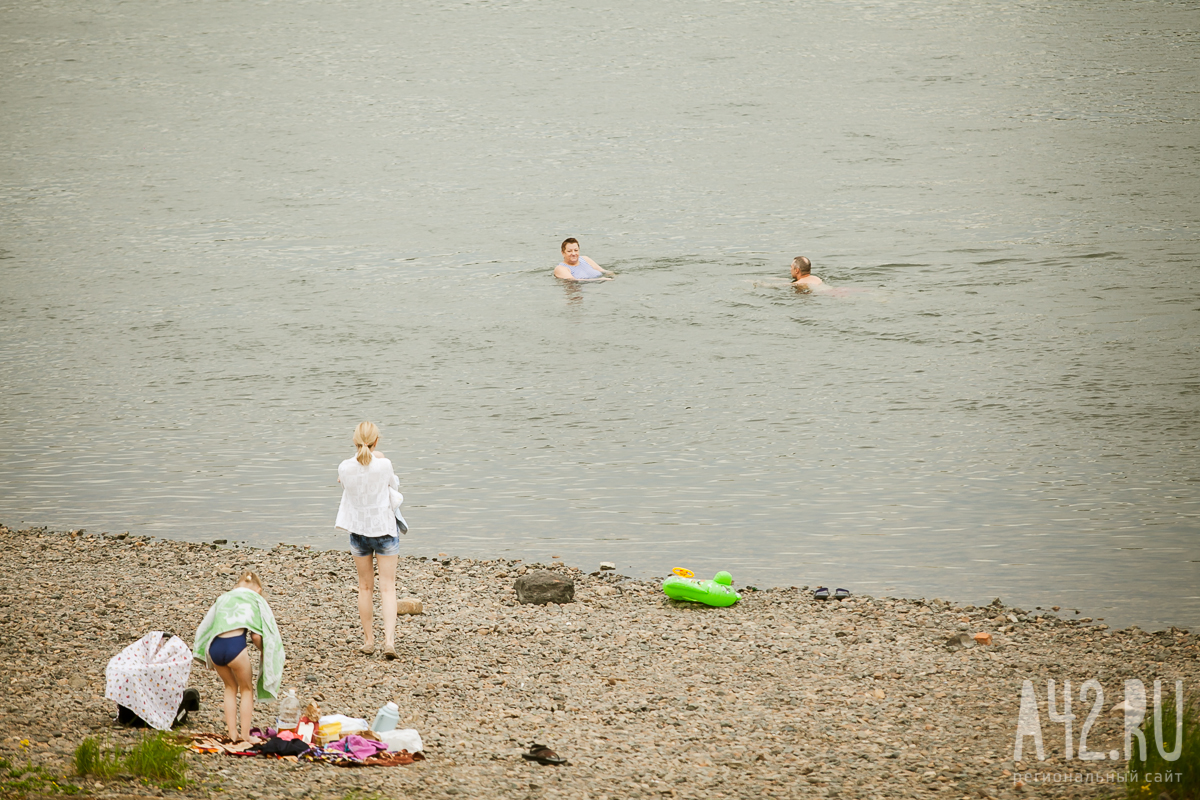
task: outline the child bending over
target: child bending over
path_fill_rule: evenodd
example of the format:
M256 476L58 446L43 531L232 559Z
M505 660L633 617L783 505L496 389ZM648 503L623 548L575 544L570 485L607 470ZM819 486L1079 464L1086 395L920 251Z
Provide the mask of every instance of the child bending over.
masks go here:
M255 693L259 699L272 699L278 696L284 660L282 642L271 610L262 596L263 587L260 578L252 571L245 571L232 590L220 596L209 610L196 632L192 657L218 673L224 684L224 712L229 738L236 741L249 739ZM254 645L263 652L259 678L252 694L253 679L251 663L246 638L248 632ZM238 695L241 699L239 736Z

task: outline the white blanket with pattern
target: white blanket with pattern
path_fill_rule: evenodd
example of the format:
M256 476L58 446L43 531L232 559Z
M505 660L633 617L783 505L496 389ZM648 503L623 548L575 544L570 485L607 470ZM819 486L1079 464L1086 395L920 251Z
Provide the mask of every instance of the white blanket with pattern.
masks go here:
M153 631L127 647L109 661L106 670L106 686L105 697L131 710L152 727L159 730L169 730L175 718L190 676L192 665L192 652L183 640L174 635L165 641L163 631Z

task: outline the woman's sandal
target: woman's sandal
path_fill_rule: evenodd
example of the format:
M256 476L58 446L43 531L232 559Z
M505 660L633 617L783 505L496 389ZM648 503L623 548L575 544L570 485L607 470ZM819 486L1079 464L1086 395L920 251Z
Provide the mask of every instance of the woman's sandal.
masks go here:
M544 765L564 765L568 763L566 759L560 757L552 750L544 745L534 743L530 745L529 751L521 754L522 758L540 763Z
M397 659L397 654L394 647L389 645L384 647L383 653L384 657L389 661Z
M829 600L830 594L829 589L825 587L819 587L814 593L814 599L821 601Z
M360 652L365 655L372 655L375 650L375 646L373 643L369 645L365 644L360 647Z

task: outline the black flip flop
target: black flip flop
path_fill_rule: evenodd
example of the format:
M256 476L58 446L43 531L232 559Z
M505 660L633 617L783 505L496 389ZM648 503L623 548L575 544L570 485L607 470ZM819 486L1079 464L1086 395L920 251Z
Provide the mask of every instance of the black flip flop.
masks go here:
M843 600L849 597L851 593L847 590L843 588L837 588L833 596L835 600Z
M825 587L820 587L814 591L814 599L821 601L829 600L830 594L829 589Z
M564 765L568 763L566 759L560 757L552 750L544 745L534 743L530 745L529 752L521 753L522 758L540 763L544 765Z

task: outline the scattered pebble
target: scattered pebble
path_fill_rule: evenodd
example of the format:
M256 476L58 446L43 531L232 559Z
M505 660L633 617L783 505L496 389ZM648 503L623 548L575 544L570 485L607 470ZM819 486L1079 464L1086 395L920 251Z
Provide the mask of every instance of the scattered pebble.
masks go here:
M375 796L546 798L1018 797L1015 778L1031 771L1107 774L1120 763L1064 761L1062 729L1043 715L1047 761L1012 760L1022 681L1032 679L1044 713L1047 682L1100 680L1109 703L1121 701L1125 677L1198 685L1197 637L1184 631L1106 630L1039 611L1037 617L1003 605L957 607L945 601L863 597L821 604L799 588L767 588L724 610L668 601L655 582L506 559L400 558L397 591L424 611L399 617L396 662L361 654L355 570L350 553L281 545L265 549L38 529L16 531L0 526L0 620L6 631L0 642L6 680L0 753L11 759L22 746L33 762L66 773L74 747L89 734L129 745L141 735L114 726L115 707L102 697L107 660L149 630L166 629L188 641L211 602L247 567L261 574L288 653L283 684L325 711L369 718L389 699L400 705L400 725L420 731L429 760L407 767L346 770L323 765L188 754L195 783L170 795L243 798ZM513 578L547 569L574 585L574 603L518 605ZM203 698L184 730L222 731L221 684L217 675L195 668L191 681ZM1121 716L1099 717L1088 735L1089 748L1104 752L1122 747ZM1093 797L1113 789L1085 783L1037 783L1022 788L1039 797ZM532 742L544 743L570 761L569 766L542 766L519 757ZM119 778L88 790L90 796L123 797L146 792ZM274 704L255 706L255 725L274 723Z

